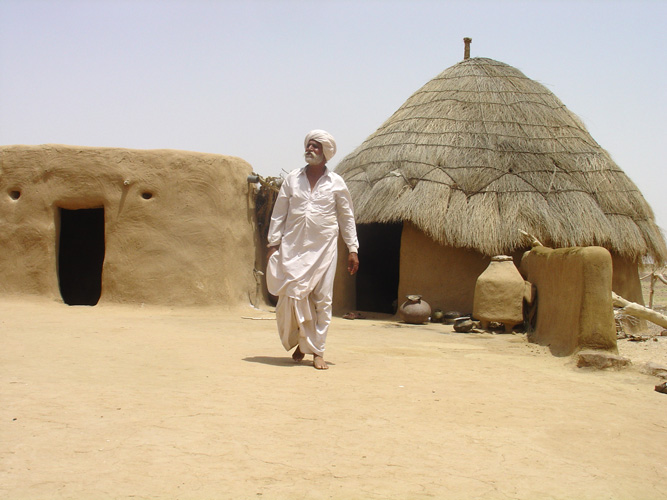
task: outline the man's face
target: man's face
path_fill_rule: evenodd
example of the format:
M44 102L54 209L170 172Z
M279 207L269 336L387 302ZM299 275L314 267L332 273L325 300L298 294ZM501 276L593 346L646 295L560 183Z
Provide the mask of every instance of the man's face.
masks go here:
M307 163L313 165L318 165L324 162L324 158L321 144L316 141L311 139L307 143L304 156Z

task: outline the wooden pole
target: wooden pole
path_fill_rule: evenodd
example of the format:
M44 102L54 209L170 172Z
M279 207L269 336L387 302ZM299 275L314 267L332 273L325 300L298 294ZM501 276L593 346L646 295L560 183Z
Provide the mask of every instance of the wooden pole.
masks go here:
M472 39L467 37L463 39L464 43L464 60L466 60L470 58L470 45L472 41Z

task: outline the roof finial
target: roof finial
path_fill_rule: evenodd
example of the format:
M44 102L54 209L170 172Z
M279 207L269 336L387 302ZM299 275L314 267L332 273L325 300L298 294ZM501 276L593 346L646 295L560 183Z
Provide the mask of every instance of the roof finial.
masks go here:
M468 37L467 37L463 39L465 45L464 52L464 60L466 60L470 58L470 45L472 41L472 39Z

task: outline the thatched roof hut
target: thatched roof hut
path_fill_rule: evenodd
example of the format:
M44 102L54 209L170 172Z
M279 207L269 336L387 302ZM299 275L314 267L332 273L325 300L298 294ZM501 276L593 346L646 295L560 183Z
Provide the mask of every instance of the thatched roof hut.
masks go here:
M667 247L649 206L635 185L591 136L581 121L548 89L507 64L485 58L470 58L448 68L417 91L375 132L335 168L346 180L354 200L357 223L361 225L403 223L403 241L406 228L421 233L440 247L461 249L487 257L499 254L518 254L530 244L518 230L523 230L537 237L543 244L555 247L598 245L607 248L616 257L635 264L645 255L663 263L667 257ZM401 248L401 281L404 281L404 252ZM465 300L456 306L464 308Z

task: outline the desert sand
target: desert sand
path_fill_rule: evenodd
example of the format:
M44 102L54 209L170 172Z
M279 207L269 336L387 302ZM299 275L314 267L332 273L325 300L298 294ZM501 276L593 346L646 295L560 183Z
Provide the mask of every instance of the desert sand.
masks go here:
M330 370L315 371L310 361L295 365L280 344L271 312L248 307L233 309L106 305L72 307L42 298L0 298L2 430L0 456L0 497L4 499L224 499L228 498L377 499L667 499L667 396L653 389L662 380L642 373L637 367L647 360L666 364L667 336L649 343L619 343L620 352L634 360L634 368L611 372L576 368L571 359L552 356L547 348L528 343L522 334L460 334L441 324L405 325L389 317L348 320L334 317L326 355Z

